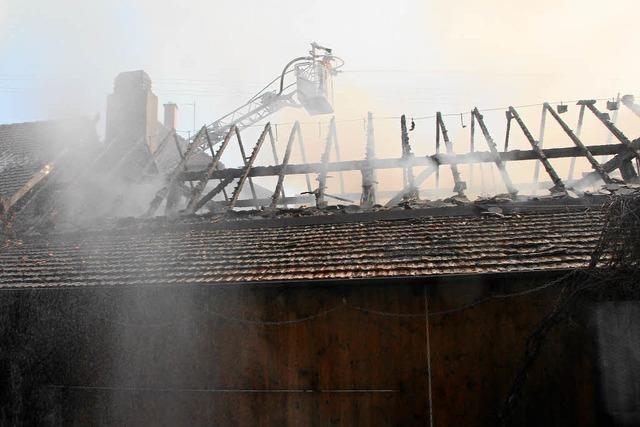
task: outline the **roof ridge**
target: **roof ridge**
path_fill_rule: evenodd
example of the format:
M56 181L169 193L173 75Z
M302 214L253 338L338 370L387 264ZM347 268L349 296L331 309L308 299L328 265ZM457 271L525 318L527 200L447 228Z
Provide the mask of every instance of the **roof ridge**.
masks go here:
M44 124L62 122L76 120L83 120L92 121L95 119L90 116L86 115L80 115L78 116L73 116L57 118L46 119L29 121L9 123L0 123L0 128L7 127L19 126L30 125Z

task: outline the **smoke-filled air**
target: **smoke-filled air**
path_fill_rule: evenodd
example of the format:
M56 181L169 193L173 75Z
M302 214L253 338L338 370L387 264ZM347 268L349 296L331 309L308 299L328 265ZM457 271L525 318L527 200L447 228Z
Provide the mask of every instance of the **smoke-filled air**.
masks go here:
M636 33L640 12L639 0L237 0L0 0L0 426L586 426L640 426L640 288L640 60Z

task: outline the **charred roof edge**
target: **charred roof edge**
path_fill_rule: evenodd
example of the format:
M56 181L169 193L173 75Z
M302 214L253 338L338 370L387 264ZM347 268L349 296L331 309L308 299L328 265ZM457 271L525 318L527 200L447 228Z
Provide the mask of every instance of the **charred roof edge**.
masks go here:
M434 217L479 216L490 207L499 207L504 215L531 213L571 211L592 208L600 209L610 196L593 196L576 199L559 199L504 203L489 203L479 202L450 207L436 207L412 209L400 209L347 213L336 212L332 214L314 215L257 217L263 213L256 213L252 218L230 217L226 214L207 216L201 216L202 222L182 222L178 219L165 217L143 220L132 218L120 219L111 227L52 233L41 235L25 235L20 238L26 241L31 241L44 238L67 239L95 235L117 235L128 234L139 235L155 232L170 231L174 232L212 230L227 230L294 227L300 226L373 222L378 221L401 220Z

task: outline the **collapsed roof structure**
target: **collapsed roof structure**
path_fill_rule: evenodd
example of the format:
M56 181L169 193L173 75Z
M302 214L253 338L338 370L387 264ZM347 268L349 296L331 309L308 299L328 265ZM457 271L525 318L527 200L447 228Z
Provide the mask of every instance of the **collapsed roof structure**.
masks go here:
M259 167L255 162L266 141L270 141L277 162L271 124L265 126L242 168L226 168L219 160L234 138L245 154L239 128L231 123L218 147L214 147L206 125L189 141L180 138L172 128L158 124L144 101L142 112L153 119L137 120L143 126L125 126L137 110L133 107L129 114L111 115L107 125L130 131L130 135L115 137L113 130L106 132L111 139L101 151L91 146L92 161L79 167L68 161L64 176L74 175L75 181L59 182L55 161L35 163L17 186L13 184L22 170L10 155L19 141L5 129L24 129L27 125L5 126L3 143L4 159L13 159L13 166L4 169L3 188L16 192L5 210L5 225L25 210L19 234L9 238L23 243L15 247L10 243L4 252L11 260L38 258L35 247L55 255L39 236L54 232L51 242L68 241L56 233L92 233L91 241L99 241L99 233L123 233L128 240L148 234L149 244L159 250L165 237L154 237L156 231L186 236L170 252L180 259L180 252L191 253L197 247L210 247L212 257L231 256L230 245L238 241L238 256L248 263L231 269L232 257L220 265L236 272L214 272L212 264L188 277L179 272L184 263L174 263L155 257L147 261L163 267L161 276L194 283L241 281L326 279L421 275L457 274L579 267L592 246L587 241L568 247L558 246L558 239L545 240L553 227L577 227L566 231L588 235L591 243L596 240L603 194L632 194L639 188L635 165L640 157L640 139L630 140L591 100L579 101L580 120L574 132L549 104L543 104L541 140L544 136L544 118L548 113L561 127L575 147L545 149L534 137L514 107L507 108L507 137L504 151L499 151L477 107L470 113L471 152L456 155L441 113L436 114L436 154L423 157L413 155L405 116L400 117L401 158L376 159L372 115L368 121L366 159L353 161L330 161L330 152L339 149L335 121L330 122L320 163L290 164L290 155L295 144L305 153L299 122L293 125L280 164ZM467 186L458 166L476 163L496 164L508 193L471 202L465 195ZM536 159L550 178L549 195L531 196L519 195L504 164ZM361 171L362 192L359 204L329 206L326 197L344 198L325 194L329 172ZM450 168L454 184L451 197L434 201L420 199L419 188L430 175L438 174L441 168ZM376 170L400 167L403 172L403 187L382 206L376 197ZM585 111L590 111L619 143L586 146L579 137ZM104 277L104 284L114 281L71 252L64 243L50 243L67 257L60 265L79 281L83 277ZM576 157L586 157L593 170L576 179L561 179L549 159L570 158L573 166ZM153 97L147 74L135 72L119 76L109 105L123 102L118 93L131 97L133 87L121 87L141 77L143 98ZM397 260L384 251L391 243L376 240L384 228L389 232L395 227L408 228L406 238L413 254L404 266L403 235L395 235ZM4 269L3 285L17 284L37 285L37 276L46 287L58 274L28 276L17 264L15 273ZM306 175L307 194L286 197L283 179L289 175ZM353 223L342 228L335 248L323 255L304 236L315 236L318 242L330 242L336 226L322 226L331 223ZM510 126L514 120L530 144L531 150L508 150ZM117 207L128 197L137 201L137 216L118 220ZM144 270L146 258L135 262L137 250L128 255L124 246L120 256L132 263L131 283L140 281L135 265ZM64 210L86 215L77 205L92 205L93 214L79 227L82 217L56 221ZM461 246L446 238L447 246L437 239L438 228L454 229ZM272 191L253 184L252 177L274 176L278 179ZM306 267L293 268L302 261L296 255L310 249L315 254ZM518 253L516 241L519 233L535 239ZM551 256L548 261L522 262L520 254ZM480 152L474 135L478 126L489 150ZM123 181L122 192L109 197L106 190L114 182ZM498 237L489 237L493 230L512 235L501 248ZM184 231L189 225L209 229L216 237L209 241L206 232ZM82 195L71 209L66 193L78 191ZM484 235L485 248L469 243L472 235ZM82 248L87 238L70 237L71 247ZM496 255L495 265L479 266L488 253ZM354 256L349 244L361 245L362 256ZM587 191L600 181L604 186L599 194ZM418 243L422 227L434 231ZM163 203L165 219L153 219ZM157 136L150 145L143 143L151 132ZM629 96L623 104L633 110L635 104ZM211 214L192 217L206 206ZM74 271L70 266L81 261L82 271ZM317 187L312 188L310 174L316 174ZM279 260L283 263L281 274L273 263ZM612 156L602 164L595 156ZM288 227L299 223L299 235ZM101 215L95 214L97 204L102 204ZM29 146L29 141L21 141L22 150ZM417 175L412 171L417 167L425 168ZM456 255L466 262L457 266ZM315 266L322 266L322 274L314 271ZM210 155L197 148L205 145ZM249 230L265 228L264 234ZM24 209L30 205L39 206L36 210ZM292 248L282 253L278 247Z
M16 209L18 203L52 171L54 166L65 159L74 159L73 152L97 143L98 139L95 128L95 123L92 119L81 118L79 119L0 125L0 212ZM69 166L68 162L65 167Z
M579 123L574 131L561 116L563 109L543 104L540 136L536 140L515 106L505 109L507 135L501 151L477 107L470 112L469 152L453 144L441 113L436 113L436 153L416 156L407 117L400 116L397 142L401 158L377 158L373 116L369 114L363 160L341 160L335 118L328 125L320 162L291 162L294 147L306 158L300 123L294 124L279 157L273 127L268 122L251 148L241 136L242 126L230 122L213 128L205 126L191 138L180 138L175 129L175 105L166 105L164 125L157 122L157 101L145 72L121 74L110 99L107 139L101 146L86 125L62 141L71 145L43 158L18 155L31 144L57 146L49 136L18 139L18 129L39 128L41 124L0 126L0 190L3 195L3 243L0 249L0 282L6 306L35 315L10 319L13 330L30 330L25 347L52 355L34 385L70 423L95 419L114 423L156 420L176 425L194 422L206 425L265 419L267 424L352 423L421 425L430 417L451 425L493 424L531 332L559 298L553 285L564 281L568 272L589 270L606 222L604 207L610 195L637 196L640 140L627 137L595 100L579 100ZM627 385L615 375L630 370L602 341L590 348L570 328L552 343L543 371L536 371L518 422L523 426L553 422L578 423L585 407L609 417L637 417L618 392ZM547 194L526 196L520 193L505 165L533 160L548 175ZM473 177L464 175L465 165L494 164L507 193L470 199ZM618 300L615 307L603 306L582 316L595 320L596 332L579 329L579 333L594 335L638 314ZM329 175L352 171L361 174L360 201L352 202L343 194L327 194ZM616 140L609 144L586 145L580 130L587 112ZM433 201L423 197L426 178L443 173L453 177L447 196ZM568 147L544 148L544 122L551 117L573 144ZM389 195L378 191L380 170L402 170L402 185ZM52 334L58 310L73 319L64 326L78 332L72 337ZM240 167L227 167L220 159L234 142L243 154ZM522 131L530 150L509 149L512 122ZM289 175L305 176L306 191L292 195L284 180ZM575 159L587 160L592 171L574 178ZM257 161L266 144L272 147L273 164L261 165ZM607 107L640 110L631 96ZM555 158L571 162L566 178L551 164ZM260 187L255 178L274 177L273 188ZM71 356L60 350L76 346L79 335L84 346ZM23 370L35 367L34 359L25 359ZM139 408L129 403L133 395L143 403ZM627 342L617 336L606 341Z

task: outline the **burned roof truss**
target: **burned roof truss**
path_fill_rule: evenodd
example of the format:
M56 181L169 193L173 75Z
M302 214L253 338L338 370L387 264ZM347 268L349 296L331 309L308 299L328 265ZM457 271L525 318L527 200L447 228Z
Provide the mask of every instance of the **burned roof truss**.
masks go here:
M369 114L366 125L367 140L364 160L341 161L335 119L329 122L323 152L319 163L307 163L300 122L295 122L289 134L282 161L278 161L272 125L267 122L249 156L245 156L245 150L238 127L231 127L215 151L205 127L195 136L183 154L181 161L167 178L167 186L159 190L147 214L152 215L166 198L165 212L170 215L178 212L195 213L207 205L218 210L240 207L262 207L274 209L280 206L314 203L321 208L327 205L327 196L342 201L350 201L342 196L326 194L328 173L333 172L359 171L362 176L361 207L368 208L376 203L376 170L398 168L403 171L403 188L390 198L386 206L393 206L417 194L417 190L427 178L436 173L436 181L439 186L440 166L449 166L454 184L453 193L464 196L467 185L458 166L462 164L495 164L509 195L514 199L518 192L506 168L506 162L537 160L536 170L541 164L553 185L548 189L555 194L571 188L577 191L600 180L607 184L619 182L609 174L618 168L624 182L636 182L638 178L637 165L632 164L632 159L640 160L640 139L631 140L603 113L598 110L594 101L579 101L580 111L578 127L574 132L549 103L544 103L542 110L540 137L536 140L515 107L509 107L505 112L507 128L504 151L499 151L479 109L475 108L470 112L470 152L456 155L442 113L436 113L436 154L427 156L413 155L406 116L400 118L400 138L402 153L400 158L376 158L373 115ZM587 146L583 142L580 135L585 109L590 110L619 143ZM546 114L551 115L575 147L557 148L543 148ZM237 139L244 163L242 167L221 169L218 163L232 136ZM211 153L211 165L205 170L187 171L184 166L189 157L205 141ZM297 196L287 198L284 192L285 176L301 174L306 176L307 191ZM508 150L512 119L517 122L532 150ZM277 178L271 198L257 198L252 178L272 176ZM592 172L577 180L572 180L575 158L584 157L592 167ZM257 156L268 138L276 165L264 166L256 164ZM559 158L571 158L568 181L564 182L549 160ZM181 208L178 203L182 193L175 190L180 182L186 183L196 182ZM476 125L480 128L489 151L478 151L474 138ZM291 152L296 144L299 149L304 163L291 164ZM235 183L231 194L222 202L212 200L215 196L231 187ZM241 199L240 194L247 182L251 189L251 199ZM602 164L594 156L613 155L612 159ZM316 174L317 187L312 189L310 174ZM415 176L413 171L414 167L427 167ZM211 181L216 181L209 193L204 190ZM633 110L634 105L627 99L623 104ZM340 192L344 195L344 184L340 175ZM445 153L440 152L441 140L445 147ZM333 150L336 160L330 160Z
M177 150L176 162L163 179L163 184L150 199L145 216L189 214L199 213L205 208L212 211L222 211L240 208L260 208L269 209L305 205L325 208L331 199L369 209L383 200L389 208L417 198L426 180L435 174L436 191L441 187L441 166L446 168L453 182L450 195L465 199L468 182L474 183L474 168L495 165L510 198L517 199L518 192L507 169L507 163L535 160L534 187L538 185L538 171L541 164L549 178L548 189L553 196L571 190L580 192L601 181L606 184L637 183L640 158L640 138L634 140L625 135L615 122L618 108L626 108L637 115L640 108L630 96L608 103L607 108L614 111L613 118L598 109L594 100L578 101L579 113L577 126L574 131L561 116L567 105L557 105L558 111L548 103L542 105L539 136L537 140L515 106L505 109L506 127L504 149L500 151L479 108L471 110L468 127L460 114L460 125L469 131L469 148L467 152L461 148L461 141L451 137L446 122L446 115L439 112L434 116L436 153L428 155L416 155L413 145L417 139L413 136L414 120L402 115L399 119L398 145L401 150L400 158L380 158L375 154L375 119L371 113L364 122L366 142L363 160L341 160L336 120L332 118L324 129L323 148L318 162L308 161L300 122L295 122L289 130L281 160L277 153L278 126L268 123L261 129L259 138L252 147L242 138L240 126L226 127L222 138L219 131L214 138L205 125L188 141L179 138L175 132L170 132L161 139L156 150L140 168L140 177L159 172L154 163L160 153L173 149ZM606 144L586 145L581 135L584 121L588 111L594 116L608 135ZM573 145L560 148L544 148L547 115L558 124ZM402 172L402 187L392 191L379 191L377 175L383 169L395 169ZM342 172L359 172L362 182L360 195L346 194ZM304 175L305 190L296 195L285 195L286 178L292 175ZM220 160L234 143L234 139L243 160L239 167L225 167ZM514 132L511 126L514 120L529 145L529 150L513 149L509 144ZM109 145L75 179L85 181L109 153ZM569 174L563 179L552 164L551 159L570 159ZM254 178L273 177L274 187L258 194ZM578 158L584 158L592 168L574 180L575 165ZM258 159L268 141L274 164L268 165L259 164ZM189 161L198 153L210 162L206 167L188 168ZM42 210L41 224L57 210L55 199ZM327 194L328 180L335 172L337 194ZM137 141L124 156L133 156L139 147L147 148L143 141ZM115 162L115 169L125 169L127 157ZM297 151L302 163L292 162L292 151ZM475 135L478 127L485 142L480 144ZM466 178L460 165L469 165ZM600 162L597 156L612 156ZM55 176L55 163L50 175ZM5 202L5 211L12 208ZM15 200L12 205L23 206ZM106 173L110 175L117 173L112 170Z

